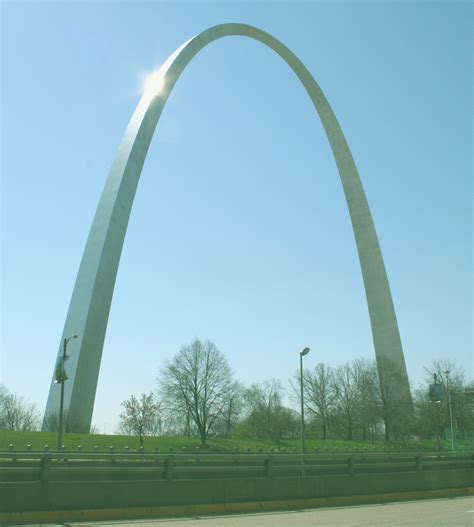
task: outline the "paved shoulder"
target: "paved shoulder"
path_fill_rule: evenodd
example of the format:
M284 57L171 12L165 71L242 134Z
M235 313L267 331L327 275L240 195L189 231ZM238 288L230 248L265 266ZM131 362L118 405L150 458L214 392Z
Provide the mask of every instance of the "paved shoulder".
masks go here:
M259 527L334 527L368 527L373 526L408 527L474 527L474 497L460 497L456 498L403 502L360 506L266 513L224 516L201 516L193 518L181 518L119 522L78 523L69 525L76 527L90 527L94 526L113 527Z

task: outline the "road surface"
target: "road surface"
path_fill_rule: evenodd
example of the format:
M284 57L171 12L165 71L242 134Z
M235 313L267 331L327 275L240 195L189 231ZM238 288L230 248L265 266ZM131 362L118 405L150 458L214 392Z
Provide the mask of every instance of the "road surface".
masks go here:
M433 527L474 527L474 497L458 497L458 498L427 500L358 506L325 508L222 516L204 516L181 518L103 522L74 523L66 524L72 527L226 527L355 527L385 526L394 527L400 526Z

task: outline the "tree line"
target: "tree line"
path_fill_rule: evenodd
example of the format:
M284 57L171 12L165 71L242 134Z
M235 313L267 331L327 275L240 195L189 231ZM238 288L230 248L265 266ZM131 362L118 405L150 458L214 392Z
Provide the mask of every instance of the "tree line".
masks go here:
M38 429L40 421L40 413L35 405L27 401L22 397L9 391L3 384L0 384L0 430L6 430L29 431Z
M159 372L156 391L130 398L123 402L118 432L130 435L139 435L141 446L145 435L181 435L198 437L203 445L209 437L238 437L259 440L270 440L276 443L300 437L300 373L295 373L289 380L286 391L280 380L272 379L247 386L235 379L227 360L213 342L196 340L183 347ZM304 369L305 430L307 438L326 439L405 441L410 438L446 440L449 428L448 393L446 371L450 370L449 383L455 427L460 438L471 437L474 431L474 409L469 394L474 388L468 386L464 372L449 361L435 361L426 369L426 386L412 391L413 400L403 400L398 368L388 360L378 362L360 358L335 368L323 363ZM439 403L429 401L427 387L435 373L442 388ZM284 404L285 396L289 404Z
M300 376L298 371L288 381L286 390L281 380L271 379L246 386L235 378L226 357L213 342L196 340L183 347L159 372L156 390L137 396L133 395L123 402L117 433L138 436L142 446L145 436L168 435L196 436L204 445L209 437L244 438L255 440L269 440L275 443L300 437ZM474 435L474 387L472 381L468 383L464 372L451 361L435 361L425 369L426 377L423 387L411 389L413 401L403 400L400 395L400 380L395 366L388 361L378 364L373 360L359 358L336 368L321 362L303 371L306 438L327 439L404 441L409 438L442 440L449 438L450 422L448 403L448 379L454 428L458 437L463 440ZM0 430L38 430L41 422L40 412L35 406L0 384ZM428 395L428 384L433 382L434 374L441 387L440 402L430 402ZM65 431L75 432L74 420L65 411ZM45 424L50 431L57 430L57 414ZM98 433L94 426L90 433Z

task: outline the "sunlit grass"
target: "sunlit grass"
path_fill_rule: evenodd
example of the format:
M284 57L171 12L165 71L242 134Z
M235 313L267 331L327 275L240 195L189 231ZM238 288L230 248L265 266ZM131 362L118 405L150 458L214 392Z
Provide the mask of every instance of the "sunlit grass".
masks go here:
M249 450L254 453L262 452L279 451L291 452L300 450L300 443L298 439L294 440L283 441L278 444L268 441L254 441L242 438L225 439L221 438L210 438L207 445L203 447L197 437L161 437L144 437L144 450L153 450L158 449L162 452L216 452L245 452ZM410 441L406 444L364 441L322 440L306 439L306 451L338 452L357 451L377 451L436 450L436 440ZM82 451L93 451L96 445L101 452L108 451L111 445L116 451L125 451L126 447L132 450L139 450L139 441L137 437L110 435L64 434L63 441L66 451L77 451L78 445L82 446ZM9 450L11 444L16 451L26 450L29 444L33 450L43 450L46 444L51 451L55 449L57 441L57 434L49 432L20 432L0 431L0 450ZM469 440L458 440L457 445L458 449L466 450L471 448ZM450 441L442 441L442 450L450 450Z

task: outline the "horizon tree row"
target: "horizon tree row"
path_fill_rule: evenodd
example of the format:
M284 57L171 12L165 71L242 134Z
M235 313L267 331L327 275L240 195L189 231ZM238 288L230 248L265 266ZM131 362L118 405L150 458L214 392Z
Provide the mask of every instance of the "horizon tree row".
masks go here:
M289 380L286 391L280 380L272 379L246 386L234 377L226 357L213 342L196 339L189 344L183 346L175 356L162 367L158 375L156 391L130 397L122 403L118 433L138 436L142 446L145 435L176 435L197 436L204 445L208 437L236 437L277 442L300 437L300 378L298 370ZM374 360L359 358L335 368L321 362L304 371L305 430L307 438L328 439L404 441L410 437L441 440L449 436L450 422L446 371L450 371L449 381L454 425L459 437L465 439L474 435L473 383L467 384L464 372L451 361L434 361L430 367L425 368L427 385L431 382L435 373L442 388L439 403L430 402L427 388L412 389L413 402L401 400L398 389L399 383L396 370L388 361L377 367ZM0 384L0 430L39 430L41 416L35 405L29 403ZM74 432L76 428L74 419L65 412L65 432ZM58 430L58 415L51 415L46 425L50 431ZM98 433L94 426L90 433Z
M157 393L142 394L141 401L153 401L154 414L143 434L140 428L144 408L137 407L131 412L131 403L138 400L133 396L122 403L124 410L120 417L119 433L134 433L138 435L182 435L199 437L203 445L210 436L273 440L277 443L283 440L297 438L300 434L300 376L298 370L289 381L289 389L285 390L280 380L272 379L246 386L234 378L226 358L213 342L196 340L185 346L161 368L157 381ZM358 358L349 363L334 368L321 362L304 371L304 399L306 419L306 436L310 438L333 439L391 440L404 441L410 437L416 436L422 439L446 439L449 420L445 371L451 370L450 384L455 422L461 438L472 436L474 428L474 414L472 405L464 394L467 386L463 372L448 361L436 361L426 370L428 383L435 372L443 387L440 404L430 403L426 389L412 390L414 402L401 399L397 370L388 360L378 367L374 361ZM292 406L284 405L285 394Z

